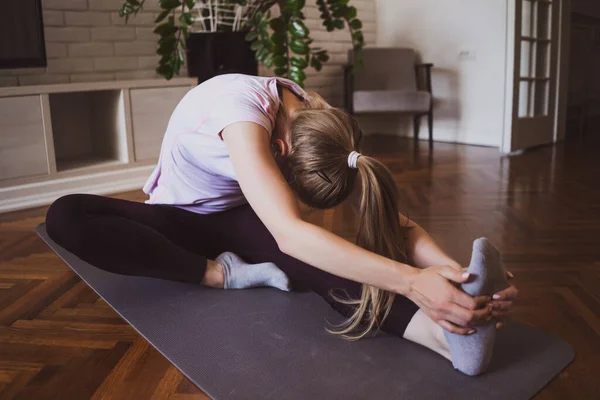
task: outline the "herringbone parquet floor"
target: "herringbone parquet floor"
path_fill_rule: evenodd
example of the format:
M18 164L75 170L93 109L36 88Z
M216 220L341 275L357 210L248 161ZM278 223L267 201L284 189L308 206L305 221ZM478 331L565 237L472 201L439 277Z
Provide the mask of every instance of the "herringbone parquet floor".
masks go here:
M514 274L521 296L515 311L515 318L558 334L570 342L577 352L575 361L538 395L538 399L600 399L600 230L600 146L576 143L541 149L514 158L501 158L495 149L438 143L431 158L426 150L413 151L412 141L392 138L368 138L367 147L391 167L402 190L401 209L430 231L443 246L462 263L468 262L471 241L478 236L487 236L502 250L507 266ZM45 208L0 215L0 399L203 399L208 398L143 339L58 259L32 231L44 219ZM306 213L309 220L351 239L355 228L353 212L344 206L332 211ZM118 196L141 202L144 198L140 191Z

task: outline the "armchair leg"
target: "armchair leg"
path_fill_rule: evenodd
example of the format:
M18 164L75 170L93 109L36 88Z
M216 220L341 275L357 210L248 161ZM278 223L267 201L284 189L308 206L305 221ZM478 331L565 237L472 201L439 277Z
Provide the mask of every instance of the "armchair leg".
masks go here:
M429 147L431 151L433 148L433 110L430 110L428 114L428 118L429 138Z
M413 118L413 126L414 140L417 141L419 137L420 128L420 124L421 116L419 115L415 115Z

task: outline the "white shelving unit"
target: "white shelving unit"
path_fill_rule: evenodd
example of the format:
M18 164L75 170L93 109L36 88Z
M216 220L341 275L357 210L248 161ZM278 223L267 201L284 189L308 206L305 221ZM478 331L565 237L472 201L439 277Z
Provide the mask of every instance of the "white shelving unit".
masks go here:
M106 194L127 190L139 189L149 175L157 160L162 139L171 113L181 99L196 83L195 79L182 78L169 81L159 80L144 80L0 88L0 212L48 204L62 195L77 192L83 193Z
M104 90L98 91L50 94L50 112L57 171L65 171L95 165L111 165L115 163L127 163L127 141L124 100L122 90Z

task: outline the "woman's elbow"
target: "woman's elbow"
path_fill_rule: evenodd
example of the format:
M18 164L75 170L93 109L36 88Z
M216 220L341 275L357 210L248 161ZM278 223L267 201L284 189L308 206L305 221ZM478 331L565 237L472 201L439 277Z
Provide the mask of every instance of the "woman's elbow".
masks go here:
M280 251L285 254L287 255L291 255L292 250L293 246L293 241L288 235L279 233L275 236L275 240Z
M299 236L299 231L297 227L292 224L282 227L276 231L273 235L280 251L287 255L293 256L297 247Z

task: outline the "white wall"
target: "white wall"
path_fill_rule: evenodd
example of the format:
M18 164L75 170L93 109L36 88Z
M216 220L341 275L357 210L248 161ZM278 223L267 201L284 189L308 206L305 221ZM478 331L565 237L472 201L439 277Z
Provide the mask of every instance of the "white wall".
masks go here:
M130 19L127 26L117 13L124 0L44 0L42 4L48 64L47 68L34 68L7 70L0 69L0 87L11 86L79 82L159 78L155 71L159 58L155 53L158 36L153 33L154 21L160 10L158 0L146 0L144 11ZM342 105L343 89L343 77L341 65L347 61L347 51L352 45L349 31L327 32L322 24L316 4L313 0L305 6L306 24L311 30L311 37L315 40L314 44L328 50L331 58L319 73L311 68L305 70L308 76L306 82L307 89L317 91L335 106ZM367 45L375 45L376 17L376 0L353 0L351 4L357 8L359 17L363 23L363 32Z
M378 0L377 46L410 47L416 49L423 62L431 62L435 64L433 72L433 86L435 101L434 139L439 140L481 145L500 146L503 132L506 48L506 25L507 11L506 0L455 0L451 1L429 0ZM427 123L422 125L421 138L426 138ZM405 125L400 134L410 134Z

